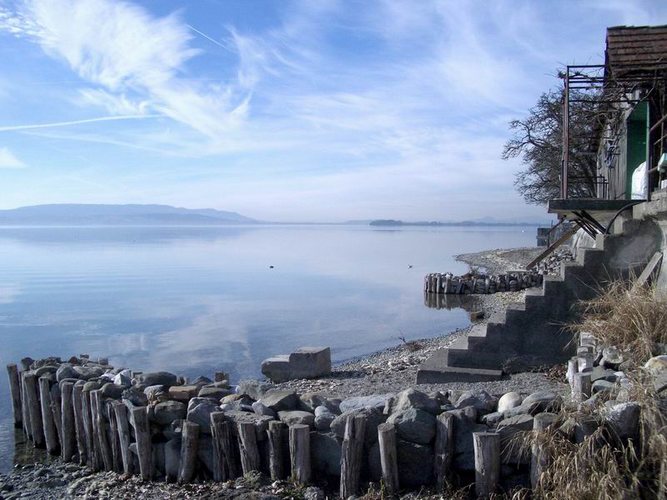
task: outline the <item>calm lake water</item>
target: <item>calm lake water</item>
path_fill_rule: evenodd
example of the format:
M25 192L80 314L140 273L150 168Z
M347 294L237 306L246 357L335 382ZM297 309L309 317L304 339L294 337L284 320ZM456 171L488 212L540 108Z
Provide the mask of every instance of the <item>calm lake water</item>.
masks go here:
M144 371L167 370L192 377L220 370L230 372L232 381L259 376L261 359L305 345L328 345L336 362L399 344L398 336L410 339L434 336L469 324L464 310L426 308L421 284L425 273L440 271L464 272L468 266L454 261L452 255L494 248L534 246L536 229L460 227L382 229L365 226L257 226L210 228L156 227L92 228L0 228L0 360L2 367L26 356L37 358L52 355L66 357L82 353L108 357L114 366L125 366ZM11 404L5 373L0 384L0 471L6 471L15 460Z

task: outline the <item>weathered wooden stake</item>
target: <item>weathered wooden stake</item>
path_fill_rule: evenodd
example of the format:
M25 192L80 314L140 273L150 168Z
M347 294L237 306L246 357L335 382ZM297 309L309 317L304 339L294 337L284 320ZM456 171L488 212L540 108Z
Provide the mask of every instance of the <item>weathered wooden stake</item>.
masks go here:
M475 489L477 496L485 498L491 495L495 490L498 484L500 469L500 434L493 432L474 432L473 437L475 469Z
M538 483L543 470L547 467L551 458L543 446L540 446L537 442L532 444L531 449L531 470L530 468L531 484L532 488L534 489ZM557 420L557 415L552 413L542 413L535 416L533 422L533 428L534 432L539 433L543 432Z
M16 364L8 364L7 369L12 400L13 410L14 426L18 428L22 427L21 388L20 380Z
M25 390L25 394L27 406L30 417L31 434L33 442L36 447L44 447L44 435L40 404L38 396L37 379L34 373L26 372L24 376Z
M568 360L566 376L566 378L571 387L572 387L574 375L579 372L578 367L578 358L574 357Z
M109 417L109 422L110 432L109 437L111 445L113 469L116 472L123 473L123 465L121 457L121 447L119 439L118 425L116 416L113 405L118 401L108 401L105 403L107 406L107 413Z
M389 495L396 495L399 490L396 440L395 428L393 424L383 423L378 426L378 440L380 455L383 481Z
M22 416L22 424L24 432L31 440L32 438L32 428L30 420L30 413L27 398L27 391L25 379L27 372L23 371L19 373L21 394Z
M199 432L199 425L184 419L183 422L179 477L178 479L179 483L187 483L191 481L194 475L197 455Z
M62 447L63 442L62 421L62 406L61 391L59 383L56 383L51 386L51 409L54 421L58 435L58 440Z
M229 478L228 470L221 444L223 431L222 428L225 421L225 417L223 412L214 412L210 414L211 430L213 445L213 478L215 482L227 481Z
M352 495L356 495L359 485L363 454L363 448L366 424L366 417L363 415L351 415L347 417L343 443L342 442L341 458L340 497L346 499Z
M73 387L72 397L73 405L74 420L76 432L76 440L79 458L79 462L81 465L85 465L88 457L87 455L84 416L82 410L83 390L83 384L75 383Z
M140 472L143 480L150 480L152 476L152 457L150 433L147 411L147 407L136 407L131 410L131 417L134 427L139 463Z
M248 422L239 422L237 426L239 447L242 469L244 475L251 471L258 471L260 468L260 458L255 427L254 423Z
M101 389L91 391L91 400L96 432L98 451L101 456L104 466L104 470L109 471L113 470L113 462L112 453L108 438L107 427L107 423L103 413L104 409Z
M84 419L84 429L86 438L87 460L88 465L94 470L97 471L101 469L101 460L97 451L97 446L94 433L91 397L90 391L83 391L82 396L82 412Z
M581 372L590 371L593 367L593 359L592 354L584 354L586 355L581 355L577 357L578 365L578 370L581 374Z
M289 427L289 445L291 465L291 476L292 480L299 484L303 485L309 483L311 478L310 436L310 426L301 424L295 424Z
M46 377L40 377L38 382L39 386L40 400L40 406L46 445L48 453L53 454L57 454L59 450L59 444L57 432L53 418L53 415L51 407L50 386L50 380Z
M268 436L269 452L269 464L270 476L273 481L284 479L286 475L285 466L287 450L285 450L285 434L286 426L283 422L277 421L270 421L267 432Z
M448 483L453 454L453 432L454 426L453 415L446 413L442 413L437 417L436 426L435 455L434 466L434 470L438 491L442 492Z
M590 397L591 393L591 375L588 371L583 373L576 373L573 379L572 392L573 400L576 402L582 402Z
M61 409L62 423L63 441L61 444L61 457L66 462L70 462L75 453L76 441L73 405L73 389L74 383L70 381L64 381L60 383L61 393Z
M123 473L129 476L132 472L130 457L130 432L126 406L122 402L114 401L112 405L116 421L122 461Z

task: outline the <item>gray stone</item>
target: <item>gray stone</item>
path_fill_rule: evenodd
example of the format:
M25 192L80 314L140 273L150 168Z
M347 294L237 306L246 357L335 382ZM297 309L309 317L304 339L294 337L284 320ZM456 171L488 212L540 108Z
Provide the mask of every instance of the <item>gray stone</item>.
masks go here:
M182 385L169 387L168 392L170 400L171 399L182 401L187 403L191 399L196 397L199 391L199 386L193 385L187 384L189 385Z
M101 376L104 372L104 369L98 366L72 366L73 370L78 374L78 378L82 379L87 380Z
M306 393L299 396L299 402L298 409L306 411L314 412L315 408L324 404L327 399L318 393Z
M135 388L126 388L122 394L122 398L128 400L132 405L137 406L148 406L148 400L143 391L136 390Z
M347 398L342 401L339 406L339 409L341 413L353 410L368 408L369 409L375 408L376 409L383 410L388 399L392 395L388 394L383 395L357 396Z
M518 434L530 432L533 428L533 422L534 418L530 415L524 414L502 420L498 425L497 431L500 435L501 445L501 459L504 464L526 464L529 460L529 454L527 449L522 448L519 444Z
M102 385L99 381L86 381L83 386L82 390L84 391L82 392L89 392L95 390L101 389Z
M638 436L639 427L640 405L635 402L618 403L609 401L605 406L603 413L603 417L605 421L616 433L621 439L632 438Z
M199 459L200 463L204 465L209 475L212 475L214 468L214 447L211 435L205 434L200 434L197 447L197 458Z
M60 382L65 379L72 378L79 379L79 374L74 370L72 366L67 364L62 364L56 372L56 381Z
M331 423L330 427L336 436L343 439L346 423L347 416L362 414L366 416L366 423L365 442L367 447L368 447L377 441L377 429L378 425L385 422L387 418L378 408L363 408L346 412L345 412L335 418Z
M254 412L259 415L268 416L272 418L276 418L276 412L270 408L260 401L255 401L251 406Z
M131 373L130 370L122 370L114 376L113 381L114 384L125 387L130 387L132 383Z
M287 425L289 426L293 425L298 424L308 425L312 427L314 424L315 417L312 413L298 410L292 411L279 411L278 414L279 419Z
M455 405L457 409L469 406L475 407L478 411L478 413L489 413L494 411L498 403L498 399L490 395L484 390L475 392L467 391L460 396Z
M220 411L220 407L210 400L206 398L193 398L188 405L187 412L187 420L197 424L200 426L200 433L205 434L211 434L210 423L210 414L217 411Z
M453 467L465 471L474 471L475 467L474 462L474 454L472 434L474 432L488 431L488 426L476 423L476 411L473 406L466 408L446 412L453 416L454 430L454 448Z
M314 424L316 429L322 431L328 432L332 423L336 416L336 415L329 410L330 409L323 405L315 408L314 415L315 413L315 420Z
M153 409L153 415L152 420L161 425L168 425L178 419L182 419L186 418L187 412L187 408L184 403L176 401L165 401L155 405Z
M200 375L191 382L190 383L190 384L204 386L212 383L213 381L207 377L203 376Z
M616 371L624 360L624 358L620 350L615 347L611 346L603 349L603 355L601 360L600 365L606 368Z
M440 405L439 401L425 393L414 389L407 389L396 395L391 409L391 413L399 412L413 408L423 410L434 415L440 414Z
M237 393L241 395L245 394L255 400L259 400L263 395L264 393L273 388L273 385L255 380L244 380L239 383L237 389Z
M311 453L313 469L323 475L336 476L340 476L341 444L340 439L336 437L333 433L329 433L311 432L310 437Z
M494 412L481 416L480 421L490 427L494 427L501 421L505 418L503 412Z
M592 394L596 394L600 392L606 392L610 393L615 391L617 388L616 384L603 379L599 379L594 382L591 389Z
M146 387L143 391L147 398L150 403L156 403L168 400L168 394L163 385L155 385Z
M667 374L667 355L661 355L650 358L644 365L644 370L654 376L663 375Z
M506 411L521 405L523 399L519 393L515 392L508 392L501 397L498 401L497 412L502 413Z
M281 355L266 359L262 362L261 367L262 373L274 382L282 382L293 379L310 378L315 378L331 374L331 362L330 349L327 347L303 347L288 355Z
M561 396L551 391L538 391L527 396L521 405L537 405L538 411L558 411L562 403L562 399Z
M167 477L174 480L178 477L180 460L181 442L180 436L169 440L165 444L165 473Z
M101 389L102 391L102 396L113 399L121 399L122 394L125 389L121 386L116 385L111 382L107 382L107 383L103 385Z
M593 383L598 380L605 380L611 382L615 382L617 377L613 370L607 369L601 366L595 366L590 373L591 377L591 380Z
M263 404L277 412L296 410L299 404L299 399L294 390L287 390L271 389L262 395L260 400Z
M418 444L397 439L397 447L399 482L402 488L414 488L430 484L433 480L433 468L434 456L432 447Z
M323 490L314 486L310 486L305 489L303 494L304 496L304 500L325 500L326 496Z
M166 387L164 388L169 388L177 383L177 376L172 373L164 371L157 372L152 372L144 373L138 376L138 380L140 384L147 386L156 385L162 385Z
M200 389L198 393L198 397L203 397L216 400L217 401L226 396L231 394L233 392L230 390L225 388L221 388L208 386L205 386Z
M35 370L35 374L37 378L38 378L44 375L57 373L57 372L59 368L58 366L49 365L45 365Z
M421 444L427 444L431 442L435 435L436 429L436 418L432 414L420 409L412 408L404 411L392 414L387 420L387 422L395 425L397 434L400 438L410 442Z

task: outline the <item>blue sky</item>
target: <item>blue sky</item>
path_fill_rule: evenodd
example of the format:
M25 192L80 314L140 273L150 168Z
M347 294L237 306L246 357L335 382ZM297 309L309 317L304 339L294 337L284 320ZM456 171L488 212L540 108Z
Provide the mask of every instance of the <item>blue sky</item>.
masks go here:
M300 2L247 0L148 1L88 0L0 0L0 209L42 203L162 203L193 208L208 207L237 211L262 220L301 221L334 221L375 218L450 220L488 216L499 218L532 218L545 213L543 208L526 206L513 189L514 173L521 168L519 162L499 159L511 119L523 116L541 93L556 84L555 71L562 64L603 62L605 27L667 23L667 2L618 0L549 1L305 0Z

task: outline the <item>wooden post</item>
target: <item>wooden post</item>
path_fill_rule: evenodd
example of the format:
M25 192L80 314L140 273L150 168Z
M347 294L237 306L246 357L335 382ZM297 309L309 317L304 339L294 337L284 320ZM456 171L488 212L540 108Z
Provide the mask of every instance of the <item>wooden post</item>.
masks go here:
M310 434L310 426L302 424L295 424L289 427L289 444L291 464L291 476L293 481L303 485L309 483L311 478Z
M61 457L66 462L70 462L75 452L76 444L75 427L73 407L73 389L74 383L71 381L64 381L60 383L61 393L61 408L62 424L63 440L61 448Z
M591 393L591 375L588 371L583 373L576 373L573 379L572 394L574 402L582 402L590 397Z
M53 415L51 407L50 386L50 380L46 377L40 377L38 383L39 383L40 401L40 406L44 432L47 451L51 454L57 454L59 449L59 444L57 432L53 418Z
M397 458L396 437L394 424L384 423L378 426L378 439L382 472L383 481L389 495L393 496L397 494L399 490Z
M272 480L280 480L284 479L286 475L285 470L286 451L284 446L285 442L285 433L286 425L279 421L270 421L267 432L268 436L269 450L269 464L270 476Z
M73 387L72 397L74 418L76 433L76 440L80 464L85 465L88 457L87 453L84 417L82 409L83 405L83 384L75 383Z
M244 475L253 470L259 471L260 467L260 458L255 427L254 423L250 422L239 422L237 425L239 447L242 469Z
M593 359L592 354L587 354L578 356L577 361L578 359L578 371L581 372L590 371L593 367Z
M128 476L131 475L132 471L129 445L130 447L130 433L126 407L122 402L114 401L112 405L117 427L118 436L120 444L120 449L124 474Z
M113 461L111 449L108 439L106 418L105 420L103 413L102 389L99 389L91 391L91 396L92 408L94 420L94 427L97 440L98 450L104 466L104 470L109 471L113 470Z
M105 403L107 406L107 412L109 416L109 420L110 432L109 436L111 444L113 471L120 473L124 471L121 455L121 447L119 439L118 424L114 408L114 404L118 401L108 401Z
M62 447L63 440L62 423L62 404L61 391L59 383L56 383L51 386L50 392L51 404L51 409L53 418L56 428L58 435L58 440Z
M181 450L179 477L178 479L179 483L187 483L191 481L194 475L197 455L199 431L199 425L184 419L183 424Z
M473 432L473 438L475 469L475 489L477 496L485 498L490 496L495 490L499 481L500 465L500 434L493 432Z
M366 417L363 415L349 415L347 418L341 453L340 497L346 499L352 495L356 495L359 485L363 454L363 448L366 424Z
M578 367L578 358L574 357L568 360L566 376L566 378L571 387L573 383L574 375L579 372Z
M19 373L21 394L22 416L22 423L23 429L25 434L32 439L32 428L30 420L30 413L27 398L27 392L26 383L25 379L27 372L23 371Z
M214 451L213 456L213 480L217 482L227 481L229 478L228 467L222 447L223 424L227 423L223 412L214 412L210 414L211 427L211 431Z
M530 472L532 489L534 489L538 483L543 470L547 467L551 458L543 446L540 446L539 442L534 442L531 447L531 468ZM550 413L542 413L535 416L533 422L533 430L537 433L543 432L557 420L557 415Z
M140 472L143 480L150 480L152 476L152 457L150 433L147 411L147 407L136 407L131 410L131 418L134 426L139 463Z
M34 373L30 372L26 372L24 376L26 402L30 418L31 435L33 442L36 447L44 447L44 434L41 414L41 410L38 396L37 379Z
M453 415L448 413L442 413L437 417L436 424L436 430L435 453L434 470L438 491L442 493L449 481L449 477L453 454L453 446L454 442L453 435L454 424Z
M84 419L84 429L86 438L87 460L88 466L97 472L101 467L100 458L97 449L96 440L94 439L93 418L92 412L91 397L90 391L82 391L82 412Z
M22 426L21 392L20 381L16 364L8 364L7 369L13 408L14 426L18 428Z

